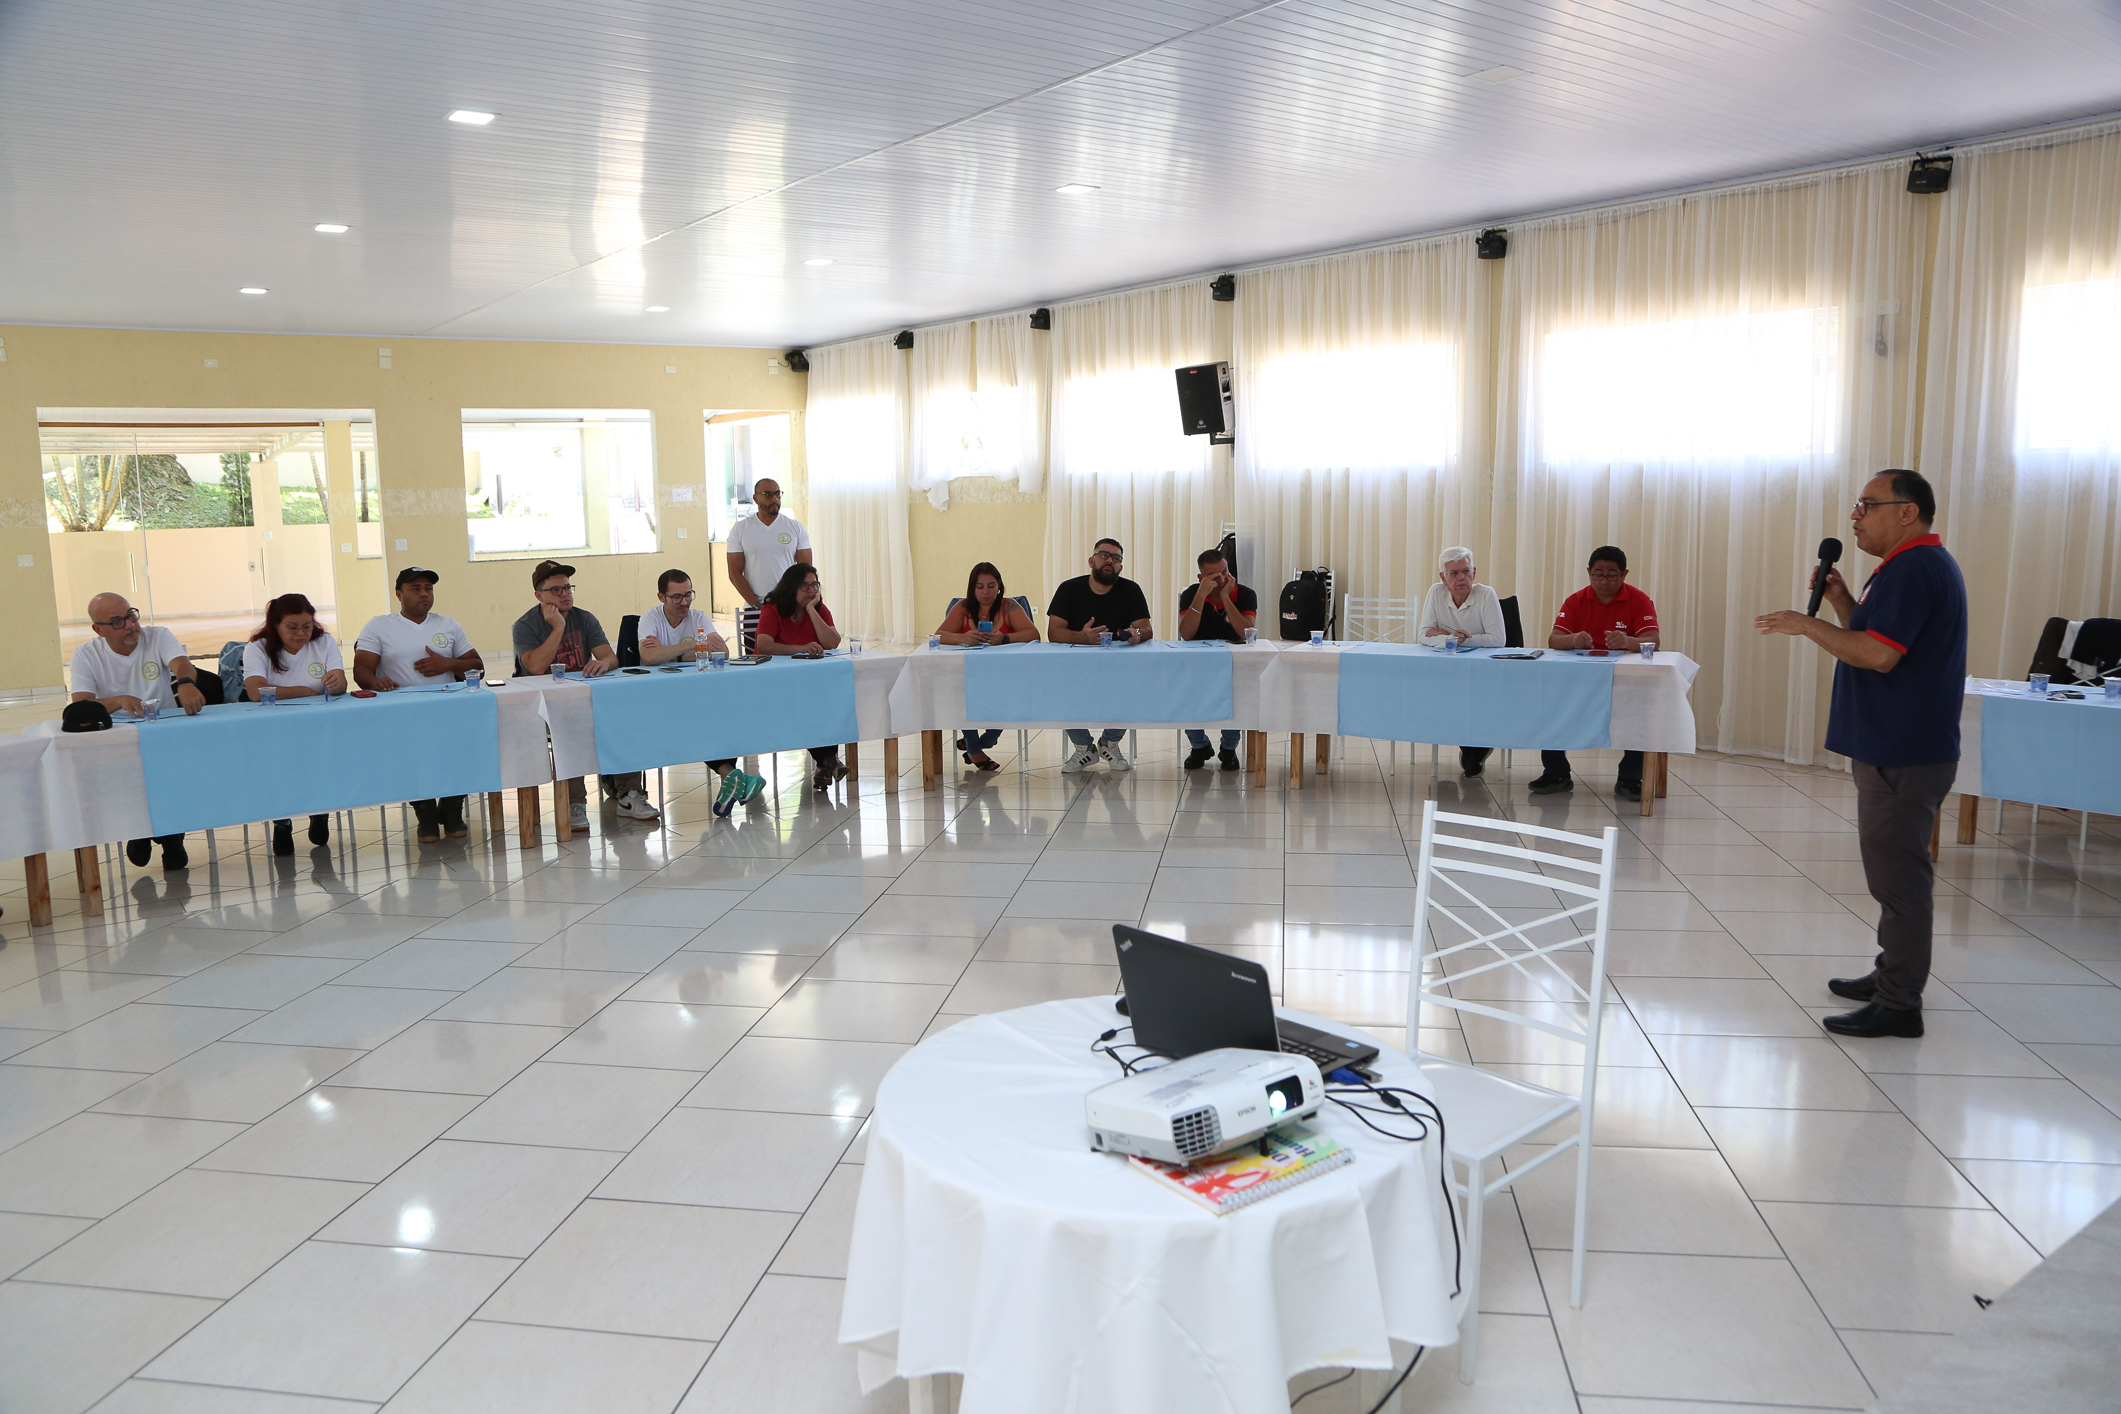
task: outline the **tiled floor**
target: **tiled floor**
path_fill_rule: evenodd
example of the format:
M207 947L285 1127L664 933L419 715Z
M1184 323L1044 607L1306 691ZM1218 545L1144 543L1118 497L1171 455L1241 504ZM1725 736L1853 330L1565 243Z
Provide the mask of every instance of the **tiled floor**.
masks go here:
M1388 777L1368 743L1345 741L1330 777L1298 793L1180 769L1160 732L1131 776L1060 777L1057 741L1033 738L1033 771L954 780L946 790L819 799L782 757L777 792L730 823L711 819L703 770L670 772L666 828L603 819L588 839L525 853L486 841L407 852L398 812L362 812L357 846L274 861L260 833L222 832L184 882L128 870L102 922L84 926L64 881L56 929L28 930L17 864L0 887L0 1317L0 1406L12 1411L762 1411L899 1410L903 1387L863 1400L833 1335L867 1113L880 1077L908 1046L960 1016L1112 988L1108 923L1127 920L1261 958L1289 1003L1401 1037L1412 895L1406 847L1432 784L1421 765ZM1618 823L1624 842L1585 1307L1568 1308L1566 1175L1545 1169L1489 1211L1481 1381L1462 1388L1449 1357L1423 1363L1407 1408L1677 1414L1721 1407L1861 1408L2121 1192L2121 832L2106 818L2080 853L2075 818L2011 809L2004 833L1946 849L1926 1039L1838 1043L1819 1030L1827 976L1864 970L1868 923L1845 777L1733 759L1682 759L1656 818L1610 808L1610 754L1586 753L1573 799L1527 798L1526 773L1432 786L1449 805L1588 831ZM1428 1047L1549 1080L1541 1053L1477 1029L1424 1032ZM1302 1406L1348 1414L1365 1382L1349 1381Z

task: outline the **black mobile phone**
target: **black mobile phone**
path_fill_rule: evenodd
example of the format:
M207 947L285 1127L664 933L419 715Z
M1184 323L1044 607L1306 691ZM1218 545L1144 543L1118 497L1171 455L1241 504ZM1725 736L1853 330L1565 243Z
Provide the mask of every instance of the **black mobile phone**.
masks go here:
M630 675L646 675L650 670L644 667L628 667L621 669L622 673Z

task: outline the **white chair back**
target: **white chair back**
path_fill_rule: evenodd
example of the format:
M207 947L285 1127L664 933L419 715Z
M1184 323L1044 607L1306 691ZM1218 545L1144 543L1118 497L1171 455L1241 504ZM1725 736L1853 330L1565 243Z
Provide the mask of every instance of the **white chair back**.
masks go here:
M1417 601L1401 598L1361 597L1350 595L1344 597L1342 636L1346 641L1365 641L1413 643Z

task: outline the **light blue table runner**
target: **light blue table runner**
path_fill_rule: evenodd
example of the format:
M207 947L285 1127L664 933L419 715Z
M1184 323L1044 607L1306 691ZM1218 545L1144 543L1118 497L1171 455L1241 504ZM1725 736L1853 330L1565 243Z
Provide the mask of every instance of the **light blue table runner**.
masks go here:
M1983 693L1981 707L1981 790L1989 798L2105 813L2121 812L2121 706L2090 696L2085 701L2047 700L2025 696Z
M807 661L778 656L760 665L642 676L607 675L591 680L595 747L599 771L616 773L765 752L858 741L853 664L846 656Z
M137 724L151 833L161 835L356 807L501 789L497 706L489 692L401 690L371 698L302 699L269 707L253 703L210 706L192 718L165 710L157 721Z
M1534 661L1494 659L1492 649L1452 655L1407 645L1363 643L1341 646L1338 686L1338 729L1344 735L1395 741L1558 750L1603 748L1610 744L1614 660L1552 653Z
M964 663L966 721L1196 724L1229 720L1234 715L1232 665L1228 645L1214 642L1179 644L1158 640L1136 646L1106 648L1038 642L982 649L968 654Z

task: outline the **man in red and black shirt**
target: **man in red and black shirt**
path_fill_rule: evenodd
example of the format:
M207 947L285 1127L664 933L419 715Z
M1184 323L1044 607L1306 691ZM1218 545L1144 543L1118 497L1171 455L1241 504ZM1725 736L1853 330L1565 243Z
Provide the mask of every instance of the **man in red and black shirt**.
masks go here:
M1789 609L1758 616L1760 631L1808 637L1836 659L1826 748L1849 758L1857 795L1858 844L1869 892L1879 905L1875 967L1865 977L1829 979L1828 990L1863 1006L1821 1021L1830 1032L1857 1037L1922 1037L1921 999L1931 965L1935 874L1928 847L1939 810L1956 777L1961 745L1959 723L1966 669L1969 612L1963 575L1932 529L1936 511L1935 491L1919 472L1896 468L1871 477L1851 510L1856 549L1881 559L1858 597L1829 569L1823 595L1843 624L1839 626Z
M1593 550L1588 563L1589 585L1563 601L1549 637L1549 647L1559 650L1595 648L1617 652L1634 652L1644 643L1657 644L1659 637L1656 609L1649 596L1627 584L1627 560L1624 550L1608 545ZM1559 793L1574 789L1569 757L1562 751L1542 751L1542 774L1528 787L1533 794ZM1645 753L1632 749L1623 753L1618 769L1614 795L1625 800L1640 801Z

